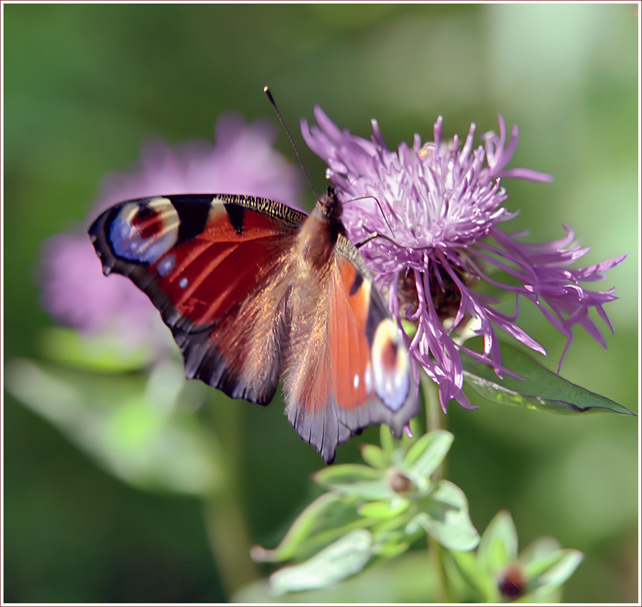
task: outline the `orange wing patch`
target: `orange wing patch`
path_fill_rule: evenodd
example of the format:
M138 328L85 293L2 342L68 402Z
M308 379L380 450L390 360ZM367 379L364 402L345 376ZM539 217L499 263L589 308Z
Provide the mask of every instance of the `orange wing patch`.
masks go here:
M370 351L366 331L370 293L370 284L348 259L337 259L340 281L335 279L330 303L328 340L330 344L330 359L332 363L332 382L334 399L340 408L353 409L365 403L373 392L372 369L370 361Z

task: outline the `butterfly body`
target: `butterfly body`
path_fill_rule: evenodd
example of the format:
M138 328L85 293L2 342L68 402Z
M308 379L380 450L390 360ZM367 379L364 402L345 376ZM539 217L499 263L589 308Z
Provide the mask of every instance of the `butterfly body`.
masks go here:
M287 418L304 440L317 448L327 463L333 460L338 445L372 423L387 423L397 437L419 407L410 390L408 355L370 274L356 248L347 240L341 218L341 203L330 187L309 216L274 201L246 196L222 195L196 195L157 197L124 202L104 212L88 230L106 275L113 271L129 277L153 301L182 351L187 378L198 378L231 396L264 405L271 401L283 377Z

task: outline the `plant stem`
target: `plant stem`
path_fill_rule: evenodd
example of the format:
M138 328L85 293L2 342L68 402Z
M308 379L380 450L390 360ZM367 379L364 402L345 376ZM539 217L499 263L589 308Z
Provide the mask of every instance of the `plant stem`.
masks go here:
M438 602L449 603L453 601L452 591L444 562L444 548L427 532L427 541L430 561L434 569L435 576L438 581ZM435 431L441 429L442 412L439 400L438 387L426 374L421 373L421 383L426 409L427 432ZM437 484L444 474L445 463L443 463L431 474L431 482Z
M444 553L445 549L433 538L428 533L428 547L430 559L435 572L435 576L438 584L437 593L438 602L443 603L453 603L452 589L445 566L444 557Z
M242 498L240 483L241 472L240 468L242 443L241 430L240 407L230 402L220 402L223 398L216 396L216 402L207 403L216 435L220 443L220 467L224 472L224 477L215 491L204 500L204 515L210 547L222 585L229 601L238 589L259 577L258 569L250 557L251 544L243 515Z
M438 395L438 386L427 376L425 372L422 372L420 376L421 378L421 385L424 396L424 400L426 407L426 414L427 432L440 429L441 425L441 417L442 413Z

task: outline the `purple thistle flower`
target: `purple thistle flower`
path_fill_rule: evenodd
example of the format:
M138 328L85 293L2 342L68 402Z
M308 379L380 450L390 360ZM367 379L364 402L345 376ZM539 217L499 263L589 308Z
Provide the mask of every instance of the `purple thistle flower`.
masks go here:
M291 165L272 147L278 131L271 123L256 121L248 125L238 113L227 113L218 118L215 129L215 145L205 140L187 142L173 147L162 141L154 141L143 146L139 164L130 173L115 173L107 176L102 185L102 194L89 216L90 220L110 206L123 200L150 196L192 193L239 193L289 201L298 200L302 181L298 167ZM126 278L119 276L104 277L98 259L86 233L86 227L64 234L54 235L44 242L40 274L43 291L43 307L61 324L70 326L88 335L109 331L120 336L133 347L146 340L155 346L171 341L158 313L147 297Z
M504 119L499 115L499 136L491 133L483 135L484 146L473 148L474 123L462 145L456 135L451 142L442 142L442 117L434 125L434 141L423 145L417 134L411 147L403 142L395 153L387 148L376 121L372 121L373 135L369 141L338 128L319 107L314 108L318 126L310 127L305 119L301 123L303 136L309 148L328 164L328 175L346 204L343 219L352 242L367 242L359 249L384 293L388 295L389 308L398 321L411 320L417 328L412 338L404 334L416 371L418 363L439 386L442 409L451 398L467 408L473 408L463 391L462 351L493 367L498 375L511 372L502 365L497 327L532 349L546 355L544 348L517 325L519 295L531 300L568 341L560 365L573 339L573 326L579 324L605 348L604 336L588 313L594 307L612 332L613 328L602 305L615 299L612 289L605 292L585 290L579 283L604 279L604 272L620 263L626 255L586 268L574 269L567 267L588 252L574 243L574 233L566 227L567 237L548 243L521 243L526 233L505 233L498 226L516 216L501 205L508 199L500 179L510 177L539 182L551 182L551 176L524 168L506 169L517 145L518 130L515 125L507 142ZM495 308L499 301L474 290L481 281L515 295L515 311L508 315ZM467 325L485 340L482 354L463 346L460 333Z

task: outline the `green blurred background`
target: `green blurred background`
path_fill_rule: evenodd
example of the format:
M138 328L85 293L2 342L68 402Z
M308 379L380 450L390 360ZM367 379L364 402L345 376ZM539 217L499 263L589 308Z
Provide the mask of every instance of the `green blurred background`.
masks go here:
M496 113L520 125L520 143L512 164L551 173L556 180L549 186L508 180L509 208L522 210L511 229L530 229L534 241L562 237L561 223L570 224L590 251L585 259L587 265L628 252L629 257L599 288L616 287L620 299L607 307L616 332L606 352L579 330L563 369L564 377L638 411L638 123L637 42L639 19L636 5L27 5L4 5L5 159L4 224L5 363L16 357L38 358L40 335L52 323L40 306L35 270L43 239L83 220L97 194L99 181L107 172L124 169L138 157L141 142L158 135L172 143L211 135L216 117L225 110L238 109L248 120L275 116L260 89L269 83L291 128L319 103L338 125L366 137L376 116L390 148L418 133L428 140L436 117L443 114L445 136L464 135L473 121L481 132L496 128ZM245 579L232 582L220 555L213 560L205 520L228 500L204 508L200 498L137 489L113 478L97 460L91 461L52 425L5 393L4 424L4 599L11 602L209 602L229 600ZM565 588L565 602L624 602L636 600L638 573L638 427L634 419L600 414L578 419L504 408L473 400L482 408L470 413L451 403L446 423L455 436L447 474L468 496L472 521L481 532L499 508L511 510L523 545L545 534L585 553L585 560ZM230 535L232 546L274 545L296 515L315 494L308 475L323 464L314 450L300 442L276 402L270 407L220 403L223 414L200 411L198 421L231 425L242 444L236 463L234 496L229 498L248 537ZM555 368L564 343L536 312L525 306L522 326L549 349L548 367ZM373 600L384 595L379 576L359 595L328 594L335 600ZM302 154L319 190L323 182L323 164L304 148ZM340 449L337 462L358 461L358 438ZM282 134L277 145L289 159L295 157ZM376 442L379 432L372 428L360 438ZM422 601L407 588L406 600Z

